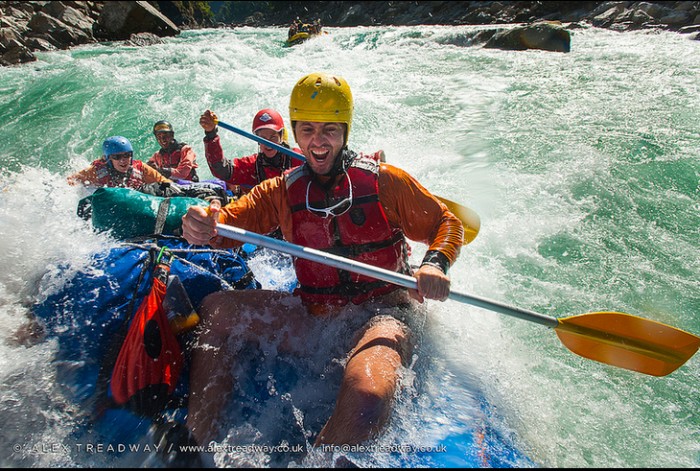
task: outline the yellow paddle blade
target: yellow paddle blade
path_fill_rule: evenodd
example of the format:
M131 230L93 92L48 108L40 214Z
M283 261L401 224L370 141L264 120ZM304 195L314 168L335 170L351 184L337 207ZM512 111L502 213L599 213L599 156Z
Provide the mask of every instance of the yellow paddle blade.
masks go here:
M674 371L694 355L700 346L700 338L687 332L658 322L619 312L597 312L558 319L559 323L555 330L562 343L573 352L583 357L611 365L655 376L664 376Z
M464 228L464 246L474 240L478 234L480 229L480 218L474 210L439 196L435 196L441 201L442 201L453 214L462 221Z

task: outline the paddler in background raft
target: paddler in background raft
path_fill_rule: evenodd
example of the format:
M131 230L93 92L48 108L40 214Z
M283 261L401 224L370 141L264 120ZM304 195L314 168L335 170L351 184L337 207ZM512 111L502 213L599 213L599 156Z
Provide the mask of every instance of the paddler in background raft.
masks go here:
M160 150L154 153L147 163L167 178L175 180L185 180L180 184L186 184L189 182L198 182L199 180L196 170L198 166L196 162L196 155L192 147L183 142L179 142L175 139L173 126L167 121L162 120L155 123L153 127L153 133L161 148Z
M266 179L281 175L285 170L302 165L302 161L282 153L263 144L259 144L259 149L258 153L230 160L225 158L219 136L217 124L218 118L216 114L210 110L206 110L200 117L200 123L205 133L204 141L205 154L210 170L214 176L226 182L227 188L236 196L246 193L256 185ZM282 116L275 110L267 108L257 112L253 120L252 129L253 134L272 142L289 148L287 131ZM293 151L300 152L298 148Z
M296 17L296 18L292 23L288 31L288 39L292 38L292 37L298 33L302 23L299 18L300 17Z
M82 184L89 187L125 187L140 190L146 185L168 183L173 183L169 179L163 176L155 169L141 161L133 159L133 147L130 141L122 136L113 136L106 139L102 146L103 156L91 163L89 167L72 175L67 178L69 184L74 185Z
M226 407L224 399L233 391L232 362L236 362L236 346L267 339L278 342L278 352L290 350L295 354L316 358L320 347L331 344L345 348L339 356L346 355L343 377L332 414L315 439L315 444L358 444L376 436L389 420L402 369L410 364L414 347L413 334L408 324L417 302L427 299L446 300L451 289L447 271L456 260L463 242L464 231L461 221L412 177L400 169L380 161L380 152L368 155L357 154L347 148L353 116L353 99L349 85L342 77L315 72L300 79L293 88L289 109L294 135L308 163L258 185L251 192L222 208L214 202L209 208L191 207L183 218L183 236L192 244L226 247L236 244L216 234L217 222L264 234L279 225L286 241L341 255L390 270L415 276L418 290L410 292L398 286L301 259L294 260L299 284L293 294L266 290L225 291L211 294L203 301L200 312L204 319L197 345L193 350L187 425L200 445L217 438L216 422ZM412 273L408 262L406 238L426 244L428 249L419 268ZM355 331L332 330L332 323L340 320L346 311L353 322L361 322ZM328 357L329 364L339 359Z

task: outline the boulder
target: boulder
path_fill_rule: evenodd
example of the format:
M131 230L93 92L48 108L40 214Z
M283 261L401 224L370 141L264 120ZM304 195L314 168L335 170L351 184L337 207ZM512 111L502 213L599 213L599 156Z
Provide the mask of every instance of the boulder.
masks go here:
M658 19L660 23L671 26L680 26L687 25L691 19L690 14L686 11L680 11L676 10L669 13L669 14Z
M111 40L128 40L132 34L143 33L152 33L158 36L176 36L180 31L176 25L147 2L143 1L115 1L113 2L106 2L98 19L93 29L94 34L96 38Z
M556 22L538 22L530 25L522 26L496 32L483 46L485 48L493 48L511 50L518 50L537 49L558 52L570 52L571 42L570 33Z
M0 27L0 52L6 51L10 44L14 41L18 41L18 36L12 28L4 27Z
M83 12L69 6L64 5L60 9L55 7L50 10L44 10L50 15L68 25L74 28L79 29L92 37L92 28L94 21L91 17ZM61 4L61 2L51 2L53 6L55 4Z
M136 33L131 35L129 39L126 43L127 45L143 47L144 46L148 46L156 44L162 44L163 40L155 34L151 33Z
M41 38L46 40L59 47L64 48L77 45L91 43L94 39L90 31L86 32L81 29L70 26L58 19L48 15L42 11L34 15L28 24L29 31L28 36Z
M30 48L33 51L52 51L59 49L55 45L48 41L44 39L37 37L30 37L26 42L26 46Z
M26 62L34 61L36 58L30 50L23 44L16 40L10 40L1 56L0 57L0 65L4 66Z

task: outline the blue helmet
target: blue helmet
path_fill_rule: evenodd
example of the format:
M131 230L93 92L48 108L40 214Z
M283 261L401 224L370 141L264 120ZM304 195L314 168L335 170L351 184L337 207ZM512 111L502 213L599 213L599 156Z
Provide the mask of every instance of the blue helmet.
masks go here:
M128 152L133 152L133 148L129 140L124 137L120 136L113 136L108 138L104 141L102 146L103 152L103 158L108 160L110 155Z

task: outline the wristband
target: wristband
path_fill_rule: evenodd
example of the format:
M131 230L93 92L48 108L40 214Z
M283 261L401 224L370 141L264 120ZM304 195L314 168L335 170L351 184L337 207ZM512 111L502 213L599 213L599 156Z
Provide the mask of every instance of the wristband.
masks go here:
M205 137L204 139L208 141L212 140L213 138L217 136L218 132L218 126L216 126L212 131L208 132L205 131Z
M426 265L433 266L441 270L445 275L448 272L450 265L449 259L442 253L438 251L434 250L429 250L425 255L421 264L421 266Z

